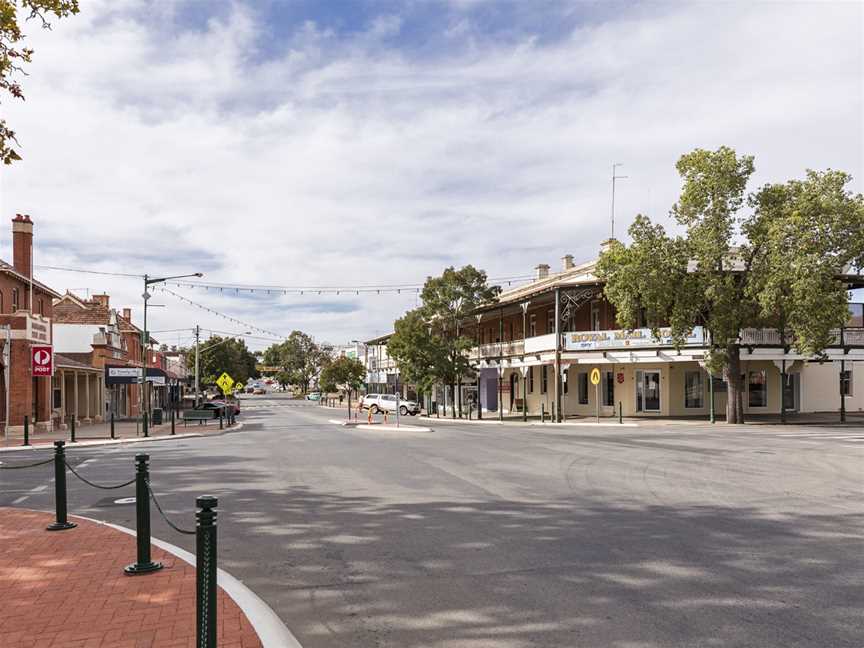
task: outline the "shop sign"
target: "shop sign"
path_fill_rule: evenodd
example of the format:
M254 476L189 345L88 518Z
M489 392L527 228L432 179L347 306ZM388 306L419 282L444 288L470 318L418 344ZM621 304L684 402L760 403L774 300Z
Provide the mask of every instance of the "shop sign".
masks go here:
M36 377L53 375L53 350L51 346L33 346L31 349L31 358L32 376Z
M105 366L105 385L134 384L140 384L142 371L141 368L136 367L116 366ZM164 371L158 368L147 368L147 381L155 385L166 385L166 376Z
M565 350L572 351L623 348L636 348L673 346L671 329L667 327L659 330L660 335L659 339L654 337L650 328L627 330L590 331L582 332L570 332L565 335ZM700 346L705 344L704 327L698 326L693 328L685 338L683 344L685 346Z

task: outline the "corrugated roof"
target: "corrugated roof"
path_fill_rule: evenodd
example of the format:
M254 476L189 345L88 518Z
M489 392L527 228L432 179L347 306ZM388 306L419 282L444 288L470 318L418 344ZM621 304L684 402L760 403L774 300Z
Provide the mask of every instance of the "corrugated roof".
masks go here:
M55 366L64 368L81 369L95 371L101 371L100 369L93 367L89 364L90 354L86 353L72 353L66 354L54 353ZM87 362L83 362L78 359L79 356L87 356Z

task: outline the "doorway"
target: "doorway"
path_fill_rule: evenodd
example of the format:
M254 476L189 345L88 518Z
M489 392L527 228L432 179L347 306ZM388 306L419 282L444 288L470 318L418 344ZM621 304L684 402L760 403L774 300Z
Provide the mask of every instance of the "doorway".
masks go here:
M792 374L786 373L786 382L783 387L783 400L786 411L797 412L799 408L800 398L800 374L796 373Z
M636 371L636 412L660 412L661 405L660 384L660 371Z

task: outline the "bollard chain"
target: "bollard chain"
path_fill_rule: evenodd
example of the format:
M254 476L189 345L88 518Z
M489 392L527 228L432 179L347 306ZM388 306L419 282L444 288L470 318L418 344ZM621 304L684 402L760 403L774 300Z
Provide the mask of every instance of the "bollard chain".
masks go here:
M149 494L155 505L157 510L168 525L171 528L177 532L186 535L195 535L197 531L183 529L174 524L167 516L163 510L150 485L149 481L145 481Z
M132 484L136 481L134 478L130 481L115 485L103 485L97 484L88 480L75 471L75 470L68 462L64 462L67 468L79 479L88 485L98 489L109 490L119 489Z
M0 465L0 470L23 469L35 467L48 464L54 461L53 457L49 459L44 461L23 465L12 465L8 466Z

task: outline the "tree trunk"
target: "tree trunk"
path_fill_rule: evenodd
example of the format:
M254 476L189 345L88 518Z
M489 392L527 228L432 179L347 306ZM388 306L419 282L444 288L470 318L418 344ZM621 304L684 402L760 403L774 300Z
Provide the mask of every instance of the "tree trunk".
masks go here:
M725 369L727 385L726 422L729 424L739 424L744 423L743 400L744 384L741 376L740 353L739 345L727 345L727 364Z

